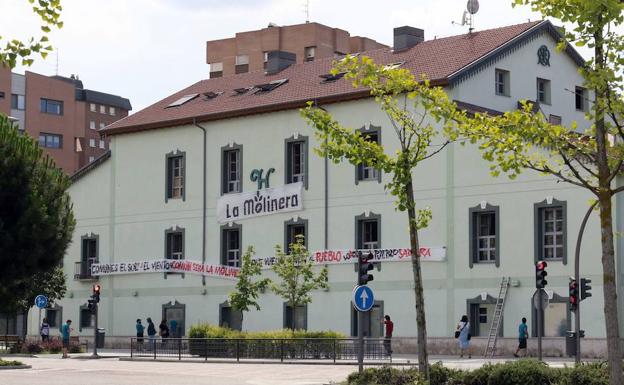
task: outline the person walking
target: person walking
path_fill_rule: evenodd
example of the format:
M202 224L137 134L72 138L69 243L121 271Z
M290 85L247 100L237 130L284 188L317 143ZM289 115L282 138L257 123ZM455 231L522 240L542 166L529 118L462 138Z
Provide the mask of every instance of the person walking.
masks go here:
M518 329L519 335L519 344L517 350L513 353L514 357L519 357L519 352L522 351L523 358L527 356L527 346L528 332L528 328L526 322L527 321L525 317L523 317L520 324Z
M43 342L45 342L49 340L50 327L48 322L47 318L44 318L40 327L40 333L42 341Z
M73 330L71 327L72 320L68 319L61 329L62 345L62 354L63 352L62 358L69 358L68 353L68 351L70 343L70 335Z
M137 319L136 322L136 330L137 344L141 346L143 345L144 329L144 327L141 322L141 319Z
M170 333L173 338L178 338L178 334L177 332L178 327L178 323L176 319L171 319L170 322Z
M470 333L470 324L466 315L463 315L458 324L455 333L455 338L458 338L460 353L460 358L463 358L465 352L467 352L469 358L471 358L471 354L469 348L471 336Z
M386 354L389 358L392 354L392 350L391 341L393 333L394 324L389 315L385 315L385 316L382 322L385 326L385 330L384 347Z
M151 318L149 316L147 319L148 325L147 332L149 341L150 349L155 349L156 329L154 324Z
M170 332L167 323L166 319L163 319L160 324L159 327L159 334L161 337L163 346L165 345Z

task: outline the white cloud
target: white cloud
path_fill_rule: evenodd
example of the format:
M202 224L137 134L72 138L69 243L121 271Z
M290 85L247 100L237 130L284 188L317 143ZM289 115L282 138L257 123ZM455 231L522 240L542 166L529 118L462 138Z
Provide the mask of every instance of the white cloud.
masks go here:
M305 22L304 2L299 0L239 0L227 2L216 0L62 0L64 28L51 34L51 42L58 51L59 75L78 74L88 88L128 97L137 111L176 91L207 77L209 69L205 61L205 41L230 37L237 32L264 28L270 21L282 25ZM460 21L466 2L462 0L400 0L381 2L377 0L346 1L326 0L310 0L310 20L349 31L353 35L366 36L390 45L392 41L392 28L407 25L423 28L427 39L465 33L466 27L452 26L451 21ZM477 30L525 22L529 18L534 20L540 17L525 7L512 9L510 0L480 0L481 8L475 19ZM3 0L2 9L9 12L0 12L0 36L24 38L38 31L38 20L32 14L26 0ZM53 53L45 60L38 59L29 70L50 75L55 74L57 54ZM26 69L18 66L17 71L22 73Z

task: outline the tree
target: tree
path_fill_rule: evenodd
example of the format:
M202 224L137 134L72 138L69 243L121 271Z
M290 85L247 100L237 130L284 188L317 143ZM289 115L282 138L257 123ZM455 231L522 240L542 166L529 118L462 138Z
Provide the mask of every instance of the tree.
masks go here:
M243 256L240 270L238 275L238 279L234 291L229 293L229 304L234 310L242 312L244 317L244 312L247 312L254 308L259 311L260 307L257 301L260 293L264 291L271 281L267 278L254 281L254 277L261 275L261 266L253 261L254 250L253 246L249 246Z
M426 326L422 277L419 249L419 229L425 228L432 216L431 210L427 208L416 209L414 190L413 172L423 161L432 157L444 149L449 142L442 138L439 143L435 143L439 133L437 126L441 125L444 130L448 130L453 121L455 107L441 88L433 88L424 77L419 80L408 70L375 64L369 57L354 57L348 56L335 65L331 72L335 74L345 72L345 78L352 80L354 87L368 88L382 110L388 116L401 146L394 157L384 152L384 147L368 138L366 134L344 127L330 116L326 111L311 104L301 111L302 115L314 128L321 147L315 150L322 156L326 155L335 163L345 160L354 165L365 164L376 168L390 175L391 181L385 186L395 198L396 209L407 212L410 242L415 301L419 370L429 379ZM412 104L408 108L408 99Z
M620 54L624 48L624 37L616 32L622 26L624 5L621 0L513 0L514 5L530 5L533 10L573 25L573 29L565 32L565 40L560 41L557 49L562 50L568 43L593 48L593 56L580 71L585 80L585 87L593 91L594 97L586 117L593 125L583 133L573 124L569 127L549 124L541 113L532 113L531 103L526 102L523 109L507 113L499 117L477 114L474 118L460 117L452 138L467 138L473 143L478 143L484 159L492 162L492 173L496 175L502 172L513 178L527 169L554 176L560 180L584 189L594 195L599 209L602 256L604 309L607 343L610 385L623 384L617 301L616 274L614 252L613 210L612 203L614 195L624 190L624 186L619 185L617 177L622 175L624 160L624 109L622 73L624 69L624 57Z
M275 246L277 262L271 268L280 279L279 283L271 282L271 290L277 295L282 297L292 309L292 322L290 326L293 331L296 327L296 315L297 307L310 303L312 301L310 294L312 290L327 288L328 272L326 265L317 275L314 274L313 265L309 257L309 253L304 243L304 237L301 235L297 235L295 243L290 244L290 252L288 256L284 253L279 245Z
M54 49L48 44L49 38L45 34L39 38L31 37L25 42L15 39L8 40L3 48L0 48L0 67L2 66L10 68L14 68L17 64L18 58L21 58L21 65L31 66L34 61L33 56L38 52L43 59ZM61 0L27 0L32 6L33 11L41 20L40 29L45 33L51 32L51 27L62 28L63 23L60 19L60 12L62 11ZM3 37L0 36L0 43Z
M70 243L75 224L70 199L66 191L70 184L69 179L39 147L33 139L18 132L8 118L0 115L0 267L0 288L9 289L25 284L39 273L49 272L61 264L66 249Z

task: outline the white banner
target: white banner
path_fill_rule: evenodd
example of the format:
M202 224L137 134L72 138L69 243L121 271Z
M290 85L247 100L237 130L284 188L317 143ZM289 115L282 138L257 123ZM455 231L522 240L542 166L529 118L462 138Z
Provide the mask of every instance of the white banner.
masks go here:
M165 259L163 260L133 262L101 263L91 265L91 275L98 276L149 273L185 273L227 279L236 279L240 268L228 266L209 264L188 260L171 260ZM372 262L411 262L411 248L389 248L387 249L363 249L323 250L310 253L310 261L315 265L344 264L356 264L359 254L373 254ZM446 247L421 247L420 256L422 262L441 262L446 260ZM269 269L275 264L277 259L274 255L270 257L254 257L254 261L261 265L261 269Z
M298 182L296 183L288 184L278 187L261 189L254 192L249 192L234 194L225 194L218 199L217 206L217 221L222 224L232 222L243 219L286 212L303 210L302 183Z
M114 275L130 274L151 273L185 273L213 277L231 279L236 279L239 271L239 268L220 265L206 264L189 260L166 260L144 261L136 262L101 263L91 265L91 273L93 276Z
M349 264L356 263L357 259L360 254L372 254L372 262L392 262L411 261L411 248L388 248L386 249L365 249L321 250L310 253L310 261L316 265L339 264ZM422 262L442 262L446 260L446 247L420 247L420 257ZM255 257L254 261L261 264L261 269L269 269L275 263L277 258L274 256L269 257Z

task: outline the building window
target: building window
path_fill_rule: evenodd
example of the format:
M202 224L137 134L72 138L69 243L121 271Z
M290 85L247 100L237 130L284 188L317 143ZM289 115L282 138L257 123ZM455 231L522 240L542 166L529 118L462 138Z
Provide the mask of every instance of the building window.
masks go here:
M549 117L549 123L553 125L561 125L562 123L562 117L557 115L550 114Z
M177 227L175 229L171 228L165 231L165 259L180 260L184 259L184 229Z
M97 107L96 104L92 103L90 103L90 110L91 112L95 112L97 111Z
M221 264L227 266L240 267L241 249L241 226L232 224L232 226L221 226Z
M11 109L18 110L24 110L25 108L25 97L24 95L12 94L11 97Z
M550 80L542 79L537 77L537 101L540 103L550 105L551 101Z
M47 308L45 313L45 317L47 320L50 327L51 328L59 328L59 330L63 323L62 318L62 307L55 305L55 306L51 308Z
M62 148L62 135L45 133L40 133L39 138L39 144L41 147L50 148Z
M236 74L245 73L249 71L249 56L247 55L237 55L235 61L235 72Z
M102 105L100 105L100 113L102 114L106 114L106 106Z
M0 91L0 99L4 99L5 97L5 93L4 91Z
M487 324L488 323L487 316L487 308L480 307L479 310L479 323Z
M575 106L576 110L582 111L586 111L587 109L587 100L588 98L587 91L588 90L583 87L576 86L575 89Z
M96 140L92 138L90 139L89 140L89 145L91 148L95 148L96 146Z
M307 137L298 136L296 140L294 136L285 141L286 148L285 151L285 157L286 163L285 167L286 173L286 178L285 183L303 182L305 188L308 188L308 141Z
M495 69L495 94L503 96L510 96L510 72L505 70L499 69Z
M263 51L263 68L266 69L268 65L268 55L269 53L265 51L264 53Z
M356 249L379 249L381 246L381 215L369 213L368 215L364 214L357 217L355 221L356 227L355 231L356 237L356 244L355 242Z
M99 148L101 149L105 149L105 141L103 140L99 140Z
M210 70L209 77L211 78L215 78L222 77L223 75L223 65L222 61L217 63L211 63L210 66Z
M242 330L242 321L243 317L242 312L234 310L227 301L219 305L219 326L236 330Z
M99 124L99 128L101 129L104 129L106 125L104 122L102 122Z
M567 206L565 201L558 201L553 199L549 205L547 200L534 205L535 224L536 254L537 260L560 260L567 264L566 255L566 240L567 236L566 231L566 210Z
M40 98L40 111L43 113L55 115L63 115L63 101L52 100L50 99Z
M304 219L297 218L296 220L293 219L285 222L285 229L284 250L289 253L290 251L290 245L296 243L296 238L299 234L304 236L304 245L307 246L308 244L308 220Z
M166 197L165 202L169 199L180 199L185 200L185 152L176 151L176 153L172 152L166 155Z
M241 192L242 188L241 172L242 170L242 145L234 145L230 147L222 147L222 194Z
M296 306L296 310L293 315L293 307L286 303L284 303L284 318L283 327L286 328L302 330L307 330L307 305L302 305Z
M315 48L317 47L312 46L310 47L305 47L304 52L304 59L306 62L309 61L313 61L315 57Z
M93 156L89 156L89 163L93 162L95 159L95 157Z
M88 308L86 305L84 305L80 307L79 319L79 329L81 330L84 328L93 328L94 326L94 318L92 313Z
M92 278L91 271L91 267L93 264L98 262L99 250L99 236L92 233L81 237L81 260L76 264L74 278L77 279L88 279Z
M109 107L109 115L114 116L116 115L116 112L115 107Z
M361 181L376 181L381 182L381 171L363 162L356 166L356 174L355 183L357 184ZM380 127L370 125L367 130L364 126L360 131L365 140L379 144L381 144L381 131Z
M93 130L97 129L96 128L96 122L94 121L90 121L89 124L89 128Z
M494 263L498 267L500 263L499 236L499 207L486 204L483 204L469 209L470 259L469 266L479 263Z

